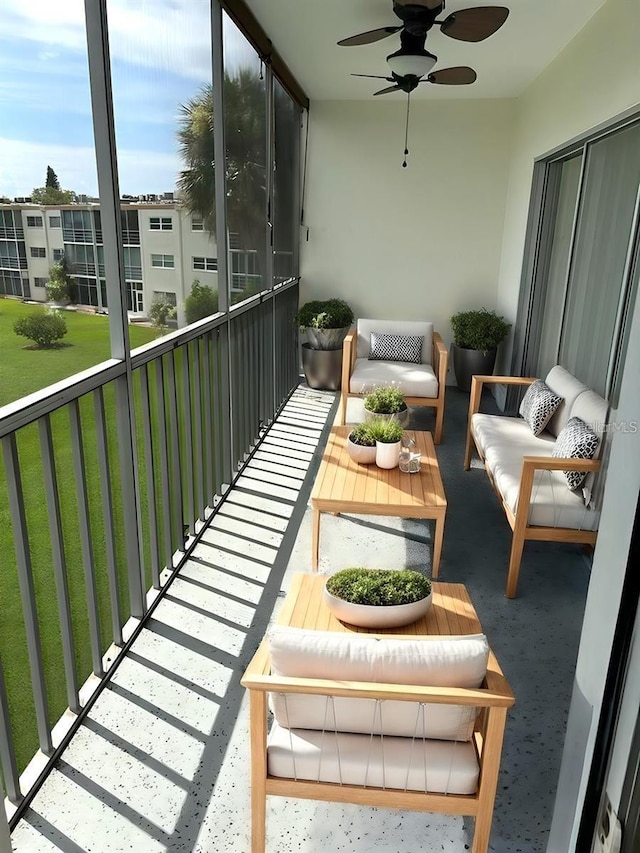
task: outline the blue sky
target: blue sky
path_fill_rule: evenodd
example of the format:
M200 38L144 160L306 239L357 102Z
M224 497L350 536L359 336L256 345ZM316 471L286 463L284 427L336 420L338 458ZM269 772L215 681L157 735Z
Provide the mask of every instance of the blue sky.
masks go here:
M2 25L0 29L0 194L12 197L28 195L34 187L44 185L47 164L55 169L62 187L97 196L97 183L89 85L83 0L2 0ZM201 86L211 80L210 16L208 0L107 0L120 186L120 192L133 194L172 191L181 165L177 149L176 132L179 105L195 95ZM235 26L225 17L225 65L232 70L244 64L258 68L258 60Z

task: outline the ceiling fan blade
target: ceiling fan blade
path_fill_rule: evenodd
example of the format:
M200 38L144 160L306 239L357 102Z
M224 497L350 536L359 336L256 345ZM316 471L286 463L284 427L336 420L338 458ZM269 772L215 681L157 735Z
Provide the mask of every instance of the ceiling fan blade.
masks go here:
M375 96L389 93L397 91L402 91L401 86L395 85L383 89L378 91L374 93Z
M394 78L386 76L376 75L364 74L352 73L351 76L363 77L366 78L381 79L386 80L392 82Z
M505 22L509 14L509 9L505 7L492 6L464 9L451 14L441 23L441 32L446 35L455 39L467 42L479 42L494 34Z
M465 85L473 83L477 78L477 74L472 68L464 66L459 66L455 67L447 68L431 73L423 82L445 85Z
M385 27L361 33L351 37L341 40L336 43L340 46L359 46L369 44L378 41L398 32L402 29L402 26L395 26Z

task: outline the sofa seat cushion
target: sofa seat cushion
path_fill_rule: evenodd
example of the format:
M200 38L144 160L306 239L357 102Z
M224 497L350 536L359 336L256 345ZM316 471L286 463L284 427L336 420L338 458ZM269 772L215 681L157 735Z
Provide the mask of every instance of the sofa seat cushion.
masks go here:
M551 457L555 443L554 437L545 432L537 437L533 436L526 422L516 418L479 414L475 414L472 419L473 431L500 495L513 514L517 512L523 456ZM536 471L532 490L528 524L536 526L594 530L598 527L599 513L585 507L581 494L568 490L563 471Z
M426 740L421 737L371 737L365 734L331 733L301 729L288 730L274 722L268 738L267 761L269 775L277 777L396 789L458 794L474 794L477 789L479 770L474 744Z
M357 339L356 352L357 358L368 358L371 347L371 332L394 335L406 335L423 337L423 342L421 354L421 360L423 364L432 364L433 334L433 322L421 321L377 320L373 319L359 318L357 322Z
M485 676L489 650L485 635L453 637L427 637L418 639L378 639L374 637L274 626L268 633L272 673L283 676L410 685L471 688L480 686ZM277 721L288 728L327 729L360 733L379 733L411 738L416 731L417 704L390 700L379 703L374 700L345 697L331 698L289 693L272 693L270 697L270 706ZM429 738L467 740L471 737L477 712L475 706L440 705L426 704L419 731Z
M349 391L353 393L366 393L376 386L393 384L400 388L406 397L438 398L438 382L432 367L427 364L417 364L376 360L370 360L366 358L357 358L351 375Z

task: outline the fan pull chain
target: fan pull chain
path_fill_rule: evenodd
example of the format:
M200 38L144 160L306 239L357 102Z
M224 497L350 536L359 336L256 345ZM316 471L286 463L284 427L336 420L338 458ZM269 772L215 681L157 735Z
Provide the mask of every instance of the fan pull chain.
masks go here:
M403 169L407 167L407 162L406 158L409 153L408 146L408 130L409 122L410 100L410 93L408 93L407 98L407 113L406 117L405 138L405 145L404 152L405 158L402 164Z

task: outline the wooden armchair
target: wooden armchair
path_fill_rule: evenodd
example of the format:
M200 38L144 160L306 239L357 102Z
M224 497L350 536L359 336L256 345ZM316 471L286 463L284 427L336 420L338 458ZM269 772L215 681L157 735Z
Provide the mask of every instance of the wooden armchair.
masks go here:
M439 334L433 330L433 324L426 322L383 321L366 319L358 319L357 328L347 335L343 344L343 351L339 426L346 423L347 402L349 397L360 397L375 385L396 384L404 391L406 405L425 406L435 409L434 443L439 445L442 437L446 381L448 361L448 352ZM405 336L410 335L423 337L422 364L382 360L369 360L372 332Z
M536 377L520 377L475 375L472 379L464 462L464 470L469 470L474 446L485 467L486 472L513 531L505 597L515 598L524 546L526 540L568 542L595 545L600 513L585 505L582 494L569 491L561 473L565 471L584 471L592 475L600 469L599 459L553 458L552 452L558 432L570 416L577 416L601 433L607 416L607 403L580 383L561 367L554 367L544 381L566 401L546 430L539 436L534 436L525 421L512 417L479 414L482 389L487 384L499 384L529 386Z
M470 815L476 819L472 853L487 853L507 712L515 699L483 634L446 639L445 642L485 643L483 670L475 688L356 681L347 663L345 676L343 653L334 678L290 676L272 673L273 647L265 637L241 682L249 690L252 782L252 853L265 853L266 796L271 795L457 815ZM383 655L385 643L434 643L442 638L431 638L350 635L321 631L300 632L307 635L308 646L317 653L311 662L299 659L305 648L305 640L293 639L298 667L315 674L330 672L319 663L329 635L341 643L374 642ZM447 734L425 734L425 715L429 725L457 726L456 740L446 740ZM398 705L409 731L398 737ZM268 694L275 718L271 731L267 736ZM398 651L390 653L390 667L398 669ZM366 729L372 713L373 726Z

